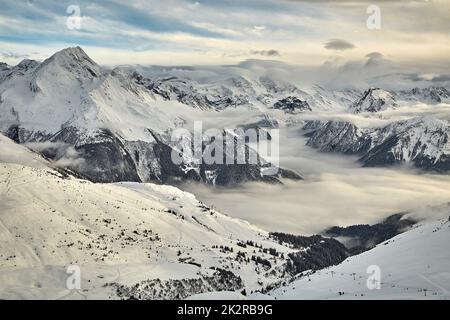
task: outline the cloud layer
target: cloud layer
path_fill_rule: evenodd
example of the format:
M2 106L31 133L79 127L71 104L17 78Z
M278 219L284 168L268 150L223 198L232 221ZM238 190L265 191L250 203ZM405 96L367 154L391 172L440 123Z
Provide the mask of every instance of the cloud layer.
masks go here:
M450 177L430 174L422 174L410 169L363 168L351 157L320 153L305 146L305 141L293 130L281 130L281 165L299 170L307 179L299 182L286 181L284 186L253 183L234 189L215 189L193 184L183 186L186 190L194 192L200 199L233 216L245 219L269 231L282 231L297 234L311 234L319 232L330 226L375 223L392 214L408 210L414 210L419 207L450 202ZM423 211L419 217L426 218L428 211Z
M19 55L3 57L9 64L17 63L20 55L28 55L35 59L42 59L57 50L72 45L81 45L101 64L127 64L131 63L172 65L177 64L229 64L257 56L275 58L288 63L302 65L319 65L332 59L354 60L372 52L380 52L398 62L422 65L428 68L449 65L450 36L448 30L450 23L450 2L441 0L427 1L379 1L382 21L381 29L374 31L366 27L368 1L318 1L252 0L235 1L227 0L168 0L163 2L155 0L132 0L125 2L115 0L101 1L80 0L75 3L69 0L53 1L30 0L26 1L2 0L0 16L0 46ZM68 28L68 20L77 18L80 28ZM67 10L72 4L79 7L79 18L73 16L78 12Z

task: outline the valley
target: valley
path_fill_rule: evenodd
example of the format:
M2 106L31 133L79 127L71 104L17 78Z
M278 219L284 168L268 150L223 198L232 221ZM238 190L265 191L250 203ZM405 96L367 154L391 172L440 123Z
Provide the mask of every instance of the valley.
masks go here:
M357 287L342 278L350 273L363 279L362 269L379 262L382 270L391 270L404 262L412 266L406 272L408 281L402 288L414 288L441 298L449 295L444 285L437 291L418 282L417 275L429 283L443 283L448 260L443 244L447 240L450 196L450 138L449 115L450 95L444 87L413 88L406 90L390 90L372 87L364 90L327 88L317 85L305 87L237 66L230 71L223 65L205 79L202 68L175 69L152 66L118 66L111 68L98 65L78 46L59 51L41 62L26 59L15 66L2 65L0 79L0 299L181 299L227 295L242 299L267 298L340 298L349 292L356 297L377 296L360 280ZM426 274L427 265L403 253L412 250L417 241L420 255L434 249L428 265L438 266ZM233 161L207 163L180 149L191 145L219 160L229 159ZM395 213L405 221L386 231L378 226ZM67 281L72 267L80 271L79 288L68 288ZM195 135L195 128L198 121L212 134ZM263 154L260 144L269 145L280 152ZM180 142L173 135L181 128L189 138ZM337 282L338 293L326 284L330 274ZM320 283L316 293L307 292L307 282ZM243 129L258 133L251 142ZM401 280L398 274L387 284L396 286ZM389 290L388 295L404 297L403 292ZM366 231L347 234L345 227ZM247 143L235 148L234 142L240 140ZM173 162L173 154L179 155L180 162ZM387 258L392 264L382 264Z

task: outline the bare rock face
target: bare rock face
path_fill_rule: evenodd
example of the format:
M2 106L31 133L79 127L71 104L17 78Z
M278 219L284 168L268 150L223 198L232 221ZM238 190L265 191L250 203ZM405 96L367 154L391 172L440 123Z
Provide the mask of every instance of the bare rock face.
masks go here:
M285 98L280 100L274 104L273 108L276 109L282 110L288 113L293 113L307 111L312 111L312 110L307 101L301 99L293 96L289 96Z

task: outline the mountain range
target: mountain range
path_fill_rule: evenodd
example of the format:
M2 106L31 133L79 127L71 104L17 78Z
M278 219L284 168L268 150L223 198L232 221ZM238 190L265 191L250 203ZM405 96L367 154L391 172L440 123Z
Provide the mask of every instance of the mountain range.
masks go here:
M416 298L427 293L442 298L449 298L448 271L449 204L444 204L391 215L374 225L331 226L319 234L304 236L264 230L240 219L233 218L175 186L181 181L193 181L219 187L232 187L248 182L279 184L307 179L298 172L281 166L250 143L238 150L232 144L245 137L240 129L256 129L258 141L275 141L272 130L295 129L299 137L307 139L307 146L322 151L356 156L363 167L410 165L421 170L447 175L450 169L449 114L450 95L446 88L433 87L396 91L380 88L337 90L316 85L303 87L288 80L252 72L235 72L236 67L224 66L219 75L212 76L193 67L123 66L111 68L97 64L79 47L63 49L43 61L24 60L15 66L0 65L0 298L103 299L171 299L228 297L253 299L379 297L384 293L394 297ZM209 134L201 137L201 151L213 149L234 160L244 154L245 163L198 163L192 156L184 155L179 165L170 158L180 151L178 141L171 139L178 128L194 134L195 121L202 121L206 129L217 129L224 142L219 145ZM368 265L378 264L383 272L382 291L371 291L363 279ZM70 290L66 285L68 267L81 268L82 289ZM186 139L184 146L193 145L193 139Z
M236 127L266 129L303 122L302 117L338 112L369 117L402 107L406 103L440 104L449 101L449 91L440 87L414 88L409 91L392 92L378 88L370 88L361 93L354 89L342 90L327 89L317 85L302 89L288 81L251 74L208 78L190 77L189 72L181 76L170 68L121 66L111 69L98 65L79 47L63 49L42 62L24 60L15 66L0 65L0 131L18 143L24 144L51 160L59 163L94 182L138 181L168 183L186 180L200 181L208 184L229 186L249 181L279 183L285 178L300 180L300 173L281 168L271 175L263 174L269 164L263 157L257 162L205 165L189 159L178 165L172 163L169 158L175 147L170 137L173 130L190 124L189 113L196 114L200 121L204 115L217 118L231 109L253 111L253 116L237 120ZM369 166L382 166L400 163L412 163L417 167L428 170L447 171L449 167L448 122L441 119L419 117L415 119L393 122L382 128L359 129L353 122L329 121L307 121L305 126L310 137L308 145L324 151L339 151L361 155L362 164ZM212 145L210 140L204 140L203 151ZM320 123L312 133L312 123ZM245 153L254 152L250 146Z
M266 165L262 162L238 164L193 165L193 160L175 166L170 159L173 148L169 134L186 121L181 116L166 111L171 101L166 100L174 99L179 107L183 103L202 109L220 109L216 102L212 102L209 94L200 98L186 97L182 91L184 87L183 81L176 81L170 86L167 82L159 87L153 80L143 78L135 70L128 67L118 67L108 71L92 61L80 47L62 50L41 63L27 60L12 68L5 67L0 76L0 109L2 113L0 121L0 131L17 142L32 146L48 158L57 161L67 155L60 150L71 147L84 162L68 166L94 182L141 181L153 181L166 182L174 179L202 181L213 185L231 185L247 181L279 182L280 177L302 179L297 173L280 168L273 176L262 174ZM203 149L212 143L205 140Z
M414 287L408 296L421 295L424 289L441 297L448 297L448 291L433 286L432 282L417 284L422 278L415 273L425 270L419 263L431 265L425 279L440 280L447 262L447 250L434 250L444 243L449 234L448 221L440 220L420 221L407 217L413 213L398 214L372 226L333 227L323 232L328 235L299 236L265 231L239 219L232 218L197 200L194 195L171 186L146 183L127 182L99 184L75 177L71 172L55 167L53 163L0 134L0 209L2 213L0 252L0 298L5 299L177 299L204 297L212 298L228 293L233 297L253 299L278 297L284 299L287 291L300 297L309 297L290 288L310 277L320 283L323 276L335 269L336 281L355 272L359 275L362 263L367 257L384 256L394 260L403 256L411 258L404 249L420 244L418 253L422 258L431 242L435 246L431 257L428 249L427 258L415 259L410 272L403 275L409 280L401 285ZM67 280L73 267L79 268L81 285L79 289L67 288ZM342 282L331 291L320 291L324 296L337 298ZM351 289L345 288L345 294L360 292L371 293L359 286ZM425 209L443 213L448 212L448 205L440 208ZM400 281L395 277L383 281L390 283ZM346 242L340 240L342 236L347 237Z
M380 128L360 129L353 123L342 121L312 122L305 124L304 129L308 131L309 139L307 145L324 151L358 155L361 163L365 166L377 166L396 165L408 163L425 170L431 170L444 173L450 171L450 126L448 122L430 117L418 117L394 122Z

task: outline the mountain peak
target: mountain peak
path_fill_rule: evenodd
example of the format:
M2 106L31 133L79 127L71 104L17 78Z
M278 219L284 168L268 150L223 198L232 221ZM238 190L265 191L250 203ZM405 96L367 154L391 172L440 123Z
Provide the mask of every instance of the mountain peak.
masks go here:
M32 69L38 66L39 64L40 63L34 60L28 59L23 59L23 60L13 68L18 69L26 71L30 69Z
M55 64L72 72L75 72L80 75L87 78L96 78L101 75L101 71L99 65L90 58L84 51L81 47L77 46L78 47L69 47L57 52L49 58L42 63L40 67L43 68L51 64Z
M81 58L86 58L90 59L89 57L81 47L77 46L75 47L69 47L61 50L55 53L53 56L69 56Z
M353 108L355 113L366 112L376 112L390 108L393 108L397 106L396 100L393 94L387 91L380 88L375 87L371 87L366 90L360 98L353 104Z

